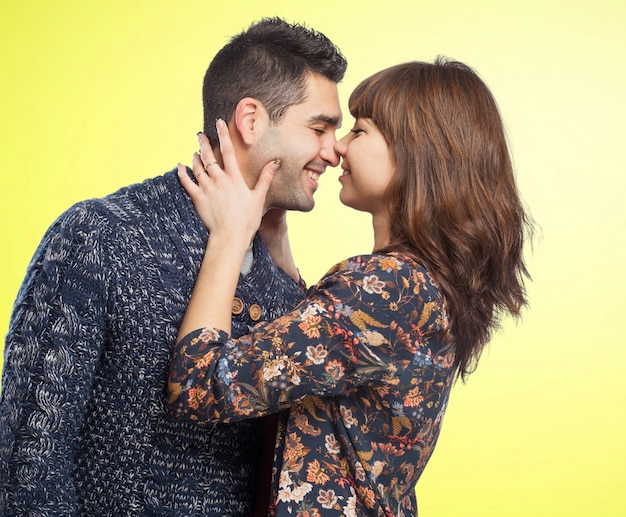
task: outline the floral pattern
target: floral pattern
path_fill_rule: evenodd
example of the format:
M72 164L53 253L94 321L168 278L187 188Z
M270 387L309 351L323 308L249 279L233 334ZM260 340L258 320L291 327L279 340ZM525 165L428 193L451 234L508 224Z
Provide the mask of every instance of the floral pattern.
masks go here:
M308 516L354 515L409 516L418 514L414 488L436 444L455 372L454 353L447 336L448 324L444 299L431 274L408 257L399 254L355 256L333 267L309 293L306 299L291 312L274 321L258 324L250 335L231 341L224 332L206 327L184 337L174 351L170 373L169 404L176 415L201 423L227 423L286 410L281 415L274 462L271 515Z

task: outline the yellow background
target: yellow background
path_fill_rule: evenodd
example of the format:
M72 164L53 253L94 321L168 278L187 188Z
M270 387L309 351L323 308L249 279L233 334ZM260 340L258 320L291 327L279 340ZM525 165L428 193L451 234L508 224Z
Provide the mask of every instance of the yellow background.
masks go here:
M262 16L278 15L313 26L335 41L349 59L349 70L340 90L344 107L349 93L359 80L383 67L409 60L431 60L440 53L475 67L495 94L506 122L523 198L543 230L528 261L535 280L529 287L531 306L520 325L508 322L485 352L480 367L467 384L455 386L438 447L417 488L421 517L478 516L626 515L626 449L624 439L626 392L626 312L623 297L626 286L625 130L626 110L626 4L623 0L515 1L416 0L408 1L233 1L110 0L106 2L70 0L2 2L0 13L0 163L1 177L0 332L6 333L12 304L29 260L46 227L74 201L102 195L173 168L178 160L189 163L201 125L201 80L209 60L228 38ZM310 284L342 257L371 250L370 220L339 205L337 171L330 169L322 179L315 212L291 217L293 246L303 274ZM347 113L342 135L352 123Z

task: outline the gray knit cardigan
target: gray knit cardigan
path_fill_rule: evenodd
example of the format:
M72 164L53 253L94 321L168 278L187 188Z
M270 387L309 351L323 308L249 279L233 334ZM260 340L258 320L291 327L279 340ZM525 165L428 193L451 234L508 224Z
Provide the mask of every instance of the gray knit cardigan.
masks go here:
M81 202L64 213L49 229L34 255L16 300L6 341L0 413L0 515L178 516L201 515L250 515L261 439L259 425L255 420L232 425L198 427L170 418L164 400L169 356L205 249L207 233L173 170L165 175L123 189L105 198ZM254 260L251 272L240 280L236 296L244 301L244 309L233 321L233 335L238 338L253 324L247 308L256 303L262 307L262 319L273 319L290 309L305 296L300 287L273 264L259 237L254 240Z

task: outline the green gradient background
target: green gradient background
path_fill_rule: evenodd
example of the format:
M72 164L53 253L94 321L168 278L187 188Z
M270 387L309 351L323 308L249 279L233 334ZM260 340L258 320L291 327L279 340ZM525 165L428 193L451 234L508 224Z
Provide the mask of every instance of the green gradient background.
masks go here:
M474 66L495 93L507 126L523 198L543 230L528 261L535 280L529 288L531 304L522 324L507 323L485 352L482 363L466 385L455 386L438 447L418 487L420 517L479 516L626 515L626 449L624 442L626 390L626 313L623 295L626 287L625 129L626 111L626 3L622 1L335 1L321 0L296 6L294 1L238 1L227 7L216 1L26 1L19 3L2 0L0 11L0 52L2 72L0 91L1 186L0 331L6 333L12 304L29 260L46 227L74 201L102 195L173 168L178 160L189 163L201 125L200 84L208 61L227 38L261 16L280 15L292 21L302 21L324 32L340 46L351 64L340 90L344 108L350 91L360 79L381 68L407 60L431 60L440 53ZM322 179L314 213L291 215L292 242L301 271L310 284L338 259L372 249L369 219L338 204L338 171L331 168ZM347 113L342 135L352 122Z

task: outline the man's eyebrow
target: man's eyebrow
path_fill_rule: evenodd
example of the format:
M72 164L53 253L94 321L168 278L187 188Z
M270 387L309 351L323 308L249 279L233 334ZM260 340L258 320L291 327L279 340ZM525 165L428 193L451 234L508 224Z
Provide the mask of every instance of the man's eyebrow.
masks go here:
M317 123L322 122L333 127L339 128L341 125L341 118L333 116L321 114L320 115L314 116L309 119L309 123Z

